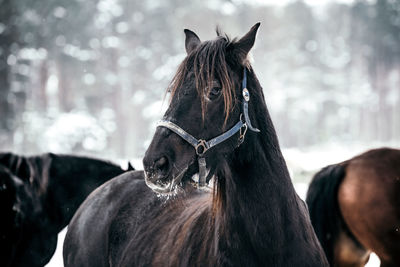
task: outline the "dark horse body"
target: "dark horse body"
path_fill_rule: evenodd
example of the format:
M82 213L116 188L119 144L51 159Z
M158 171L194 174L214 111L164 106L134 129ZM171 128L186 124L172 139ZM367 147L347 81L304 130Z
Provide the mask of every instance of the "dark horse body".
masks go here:
M166 128L159 126L143 161L145 172L132 172L119 176L97 189L83 204L72 219L64 244L64 266L266 266L327 266L327 261L312 228L306 206L296 194L280 151L277 138L265 104L262 89L246 59L247 54L253 45L259 24L257 24L241 40L231 42L221 35L215 40L202 43L192 31L185 30L187 56L174 79L170 106L163 119L173 121L195 136L206 140L218 136L240 119L242 94L240 84L243 79L243 68L249 68L248 85L251 96L249 108L249 118L261 133L239 131L223 142L207 151L204 155L209 170L214 176L214 187L209 190L201 190L192 185L190 177L200 171L196 164L196 159L205 152L196 150L178 135ZM158 196L148 188L146 184L157 192L165 193L167 189L173 190L178 182L184 189L177 188L177 195Z
M383 148L369 151L344 162L326 167L316 174L310 186L307 196L307 200L313 225L329 260L332 266L364 266L368 260L371 250L379 256L382 267L395 266L400 266L400 150Z
M10 153L0 153L0 210L2 214L1 219L0 236L0 266L43 266L50 260L56 248L57 240L57 235L69 222L76 210L89 193L106 181L124 172L119 166L105 161L83 157L51 154L44 154L40 156L23 157Z

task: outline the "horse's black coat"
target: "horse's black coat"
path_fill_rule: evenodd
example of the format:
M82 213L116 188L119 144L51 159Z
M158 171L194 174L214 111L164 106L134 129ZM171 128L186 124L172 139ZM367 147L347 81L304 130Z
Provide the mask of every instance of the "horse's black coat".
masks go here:
M10 153L0 153L0 204L2 215L0 222L0 235L0 266L43 266L49 261L55 250L57 241L57 235L69 222L75 211L92 190L111 178L125 172L120 167L111 163L95 159L66 155L46 154L39 156L24 157Z
M253 125L260 129L260 133L248 132L243 144L238 147L238 134L205 153L207 164L214 173L215 183L213 193L194 189L188 184L188 177L196 171L195 162L196 155L193 148L178 136L165 128L158 128L143 160L145 172L133 172L119 176L96 190L84 203L72 219L64 245L64 262L66 267L75 266L327 266L326 258L311 226L306 206L297 196L292 185L264 99L262 89L253 71L246 60L247 54L253 45L259 24L257 24L239 41L231 41L221 35L215 40L201 43L198 37L191 31L185 29L188 56L181 65L172 85L172 101L163 118L174 122L197 138L208 140L220 134L238 121L241 110L241 92L240 85L244 67L248 67L248 87L251 94L249 114ZM149 183L158 179L167 182L183 171L190 164L182 183L186 191L173 197L159 197L146 187L142 177Z

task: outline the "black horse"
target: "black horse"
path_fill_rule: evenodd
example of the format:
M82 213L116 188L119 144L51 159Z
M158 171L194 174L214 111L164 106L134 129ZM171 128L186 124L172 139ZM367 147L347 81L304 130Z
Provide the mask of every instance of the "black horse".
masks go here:
M0 222L0 266L44 266L51 258L56 248L58 234L69 222L77 208L92 191L106 181L124 172L119 166L105 161L83 157L49 154L28 157L20 156L10 153L0 153L0 210L2 214Z
M306 201L309 206L310 216L317 235L326 253L328 259L332 266L346 267L347 266L360 267L365 265L371 252L375 252L380 259L382 267L400 266L400 149L381 148L368 151L343 162L325 167L314 176L309 188Z
M256 24L242 39L232 41L218 33L217 39L202 43L194 32L185 29L187 56L180 66L171 86L171 104L158 128L143 160L145 172L132 172L119 176L101 187L84 202L71 221L64 244L64 262L66 267L75 266L327 266L326 258L313 230L305 204L299 199L292 185L264 99L262 89L247 59L247 55L254 43L259 24ZM200 186L214 176L214 188L197 189L190 178L198 172ZM145 183L159 194L155 194L146 187Z

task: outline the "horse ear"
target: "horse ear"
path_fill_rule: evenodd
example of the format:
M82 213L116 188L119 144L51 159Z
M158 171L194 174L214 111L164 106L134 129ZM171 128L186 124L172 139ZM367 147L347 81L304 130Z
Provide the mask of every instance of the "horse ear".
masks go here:
M249 31L249 32L244 35L241 39L234 43L233 44L233 52L237 55L239 56L241 62L243 62L246 58L249 52L253 46L255 41L256 36L260 23L256 23Z
M185 46L187 54L191 54L189 53L194 50L194 49L198 47L198 46L201 42L199 38L193 31L186 29L184 29L184 32L186 36L185 42Z
M130 161L128 161L128 169L126 170L131 171L136 169L132 166L132 165Z

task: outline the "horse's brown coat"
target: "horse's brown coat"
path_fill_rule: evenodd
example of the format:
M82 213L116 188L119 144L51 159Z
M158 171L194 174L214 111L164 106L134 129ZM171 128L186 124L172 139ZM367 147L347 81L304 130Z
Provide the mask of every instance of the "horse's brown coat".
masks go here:
M338 200L341 213L346 224L351 232L362 245L369 250L373 251L379 256L384 266L400 266L400 234L396 229L400 228L400 150L381 149L379 150L373 150L352 159L346 165L346 175L339 188L338 193Z

